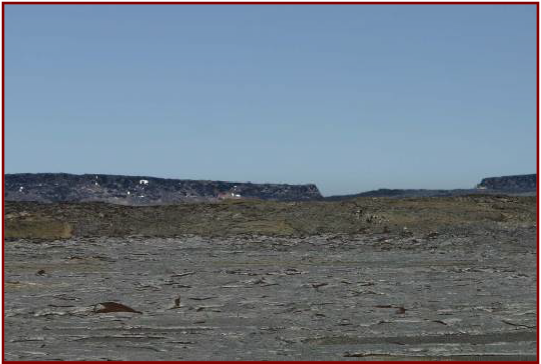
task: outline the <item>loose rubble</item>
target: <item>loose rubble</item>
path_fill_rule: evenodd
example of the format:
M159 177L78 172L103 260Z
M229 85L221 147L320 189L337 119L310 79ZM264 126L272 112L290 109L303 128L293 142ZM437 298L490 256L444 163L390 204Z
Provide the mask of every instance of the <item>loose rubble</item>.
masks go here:
M321 234L309 236L283 237L248 234L215 238L190 235L171 237L81 237L64 240L15 240L5 242L5 359L10 360L391 360L400 359L499 360L536 360L536 227L531 226L512 229L470 232L466 235L430 232L426 234Z

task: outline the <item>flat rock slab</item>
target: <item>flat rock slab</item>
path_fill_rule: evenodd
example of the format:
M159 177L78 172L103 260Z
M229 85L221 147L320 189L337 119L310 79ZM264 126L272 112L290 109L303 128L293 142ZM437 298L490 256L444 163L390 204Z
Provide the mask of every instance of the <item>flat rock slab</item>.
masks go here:
M5 242L5 359L10 360L376 360L536 360L536 245L535 228L464 236L404 237L385 235L322 235L300 238L284 238L250 235L221 238L206 238L192 235L169 238L130 237L122 238L81 238L37 243L23 240Z

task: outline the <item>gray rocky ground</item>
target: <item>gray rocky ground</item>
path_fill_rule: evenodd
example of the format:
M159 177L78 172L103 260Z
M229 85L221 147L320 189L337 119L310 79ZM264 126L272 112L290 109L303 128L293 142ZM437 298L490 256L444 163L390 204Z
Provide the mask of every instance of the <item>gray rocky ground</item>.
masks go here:
M308 237L275 237L248 235L208 238L191 235L172 237L82 237L53 241L14 240L5 242L5 360L378 360L421 359L536 360L536 226L508 230L482 230L462 236L448 234L409 236L382 234L356 235L324 234ZM120 303L140 312L109 312L102 302Z

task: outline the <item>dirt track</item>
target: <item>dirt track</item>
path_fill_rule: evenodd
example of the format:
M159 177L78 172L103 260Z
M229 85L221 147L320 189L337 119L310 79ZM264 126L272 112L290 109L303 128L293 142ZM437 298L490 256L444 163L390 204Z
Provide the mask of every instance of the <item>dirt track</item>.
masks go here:
M168 238L118 237L75 238L65 241L32 242L20 240L5 242L5 360L262 360L369 360L420 359L534 360L536 352L536 232L534 227L502 231L484 231L466 236L441 235L404 237L389 234L349 235L326 234L309 237L270 237L253 235L207 238L190 235ZM100 314L98 302L119 302L142 313L114 312Z

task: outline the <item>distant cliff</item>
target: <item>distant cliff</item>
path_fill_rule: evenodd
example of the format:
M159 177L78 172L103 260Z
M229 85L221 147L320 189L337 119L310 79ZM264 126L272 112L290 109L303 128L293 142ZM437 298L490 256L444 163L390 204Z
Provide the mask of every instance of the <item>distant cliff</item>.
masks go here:
M5 200L10 201L69 202L104 202L128 205L140 205L171 204L184 202L217 201L224 199L254 199L286 201L318 200L322 197L317 187L313 184L301 185L273 184L258 184L234 182L195 180L169 179L139 176L128 176L93 174L77 175L61 173L46 173L26 174L5 174Z
M526 191L536 191L537 183L537 174L529 174L527 175L520 175L508 176L496 177L484 178L481 182L477 187L481 189L498 190L515 191L519 192Z

